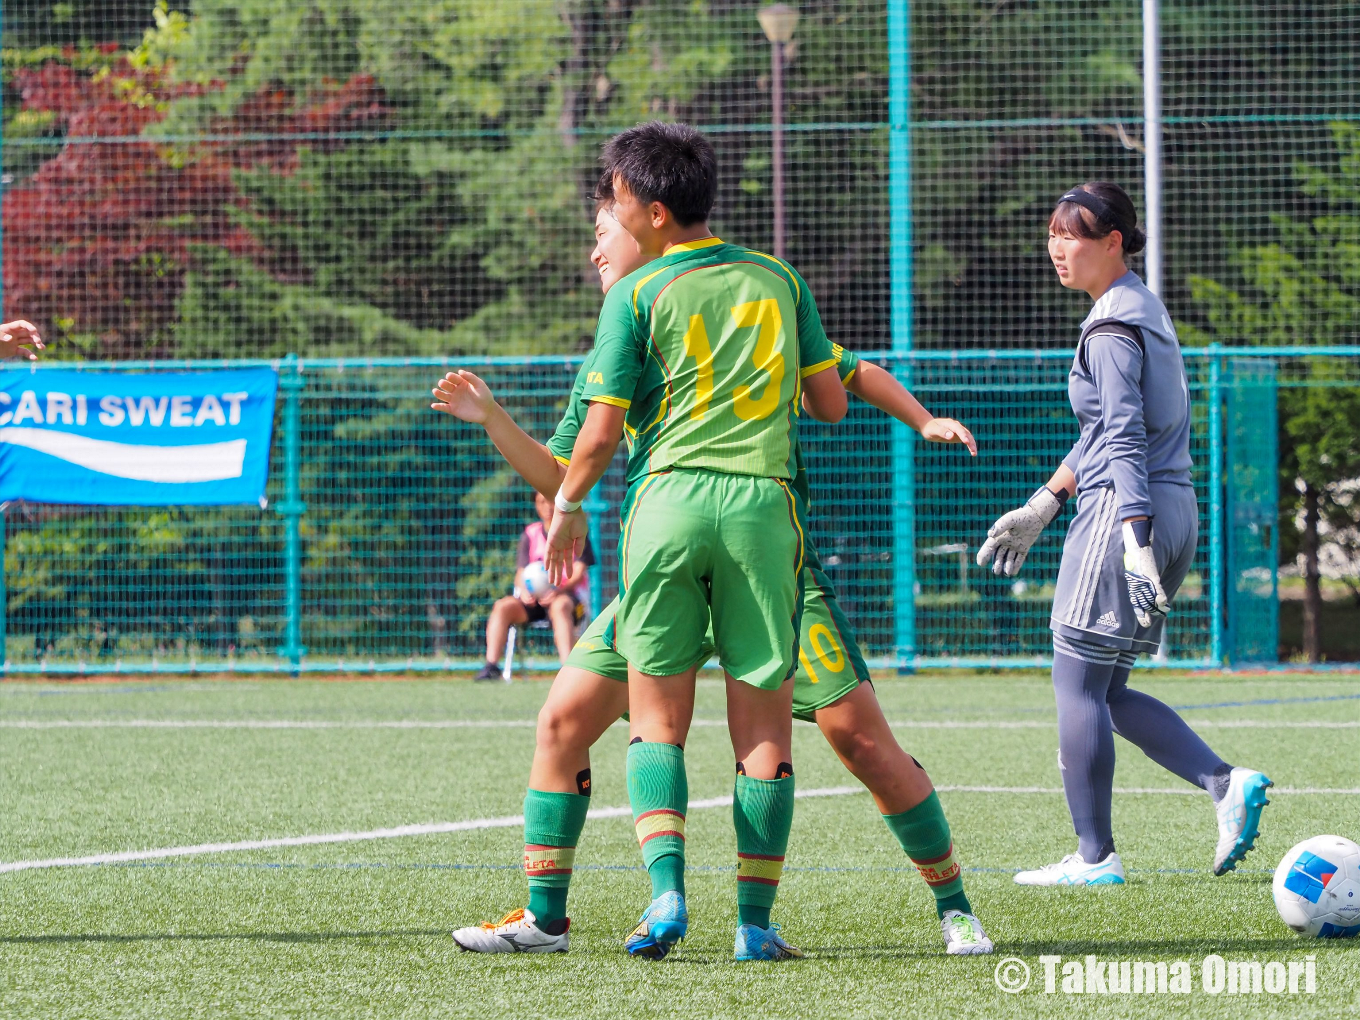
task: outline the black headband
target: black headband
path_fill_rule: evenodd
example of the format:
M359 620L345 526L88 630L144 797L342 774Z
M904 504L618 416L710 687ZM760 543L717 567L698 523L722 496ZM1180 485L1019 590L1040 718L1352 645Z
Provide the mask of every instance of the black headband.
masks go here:
M1123 224L1110 205L1098 196L1090 192L1078 188L1068 191L1058 201L1058 205L1069 202L1076 204L1092 212L1096 217L1115 229L1120 231L1126 238L1131 233L1131 229Z

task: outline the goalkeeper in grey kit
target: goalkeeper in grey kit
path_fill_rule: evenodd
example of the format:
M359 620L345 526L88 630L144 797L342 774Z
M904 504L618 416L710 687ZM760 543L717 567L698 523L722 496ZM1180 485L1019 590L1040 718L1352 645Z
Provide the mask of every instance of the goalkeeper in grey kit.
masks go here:
M1069 379L1069 400L1080 425L1080 437L1057 471L1023 506L1002 516L991 528L976 560L1001 575L1015 576L1040 532L1075 494L1077 511L1065 539L1051 622L1054 650L1053 681L1058 710L1060 770L1079 847L1062 861L1014 876L1019 885L1123 885L1123 868L1112 837L1111 806L1115 758L1113 733L1124 737L1165 768L1209 793L1217 809L1219 836L1212 870L1217 876L1231 870L1253 848L1271 780L1256 770L1228 765L1167 705L1127 686L1136 655L1158 650L1172 599L1192 564L1198 535L1197 505L1191 478L1189 397L1179 343L1164 305L1127 266L1125 257L1141 250L1145 241L1132 201L1119 185L1096 181L1073 189L1060 198L1049 220L1049 254L1062 285L1089 293L1095 304L1083 324Z

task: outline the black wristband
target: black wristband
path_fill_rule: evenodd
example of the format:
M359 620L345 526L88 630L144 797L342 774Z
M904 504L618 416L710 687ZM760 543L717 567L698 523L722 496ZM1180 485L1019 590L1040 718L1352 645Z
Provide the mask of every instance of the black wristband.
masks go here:
M1150 517L1140 520L1127 522L1133 534L1135 541L1140 548L1150 545L1151 541L1152 519Z

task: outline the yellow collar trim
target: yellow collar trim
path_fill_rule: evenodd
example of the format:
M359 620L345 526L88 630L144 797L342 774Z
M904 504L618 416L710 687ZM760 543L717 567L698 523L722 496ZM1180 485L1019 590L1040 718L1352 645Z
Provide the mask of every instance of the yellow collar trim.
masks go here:
M710 237L674 245L668 248L664 254L669 255L677 253L693 251L723 244L720 238L714 237Z

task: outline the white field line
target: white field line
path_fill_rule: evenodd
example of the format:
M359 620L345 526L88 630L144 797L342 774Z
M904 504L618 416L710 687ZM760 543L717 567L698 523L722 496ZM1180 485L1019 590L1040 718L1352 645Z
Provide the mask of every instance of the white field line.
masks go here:
M215 719L0 719L0 729L33 730L77 729L331 730L369 730L522 729L536 727L536 720L399 719L393 720L356 719L352 720ZM899 720L889 722L894 729L982 729L1053 729L1055 720ZM1195 727L1282 729L1360 729L1360 720L1339 721L1291 720L1216 720L1191 718L1186 721ZM720 719L694 719L691 725L697 728L725 728L726 722ZM627 726L622 720L615 726Z
M524 816L518 815L450 822L418 824L356 832L345 832L231 842L225 842L50 859L0 863L0 873L49 868L83 866L298 846L342 843L523 826ZM798 790L794 796L801 798L841 796L867 792L860 785ZM632 816L629 805L590 810L587 816L593 820ZM731 806L733 798L729 796L689 801L689 811Z
M522 815L449 822L416 824L382 829L231 842L224 842L70 857L0 863L0 873L52 868L85 866L308 845L332 844L468 831L519 827L525 822ZM1059 795L1064 792L1060 787L940 785L936 791L947 793L1027 794ZM861 785L798 790L795 795L799 799L846 796L867 793ZM1202 792L1188 786L1173 788L1115 788L1114 792L1122 794L1197 795ZM1339 794L1360 795L1360 788L1282 788L1272 789L1272 794ZM631 808L626 805L591 810L587 816L593 820L631 816ZM689 811L731 806L732 796L689 801Z
M305 730L354 729L532 729L538 724L532 719L0 719L0 729L297 729ZM1052 719L895 719L887 724L896 729L1053 729L1057 722ZM1189 725L1228 729L1360 729L1360 719L1343 719L1337 722L1327 722L1316 719L1189 719ZM726 719L696 719L691 725L700 728L726 728ZM628 726L621 718L614 726Z

